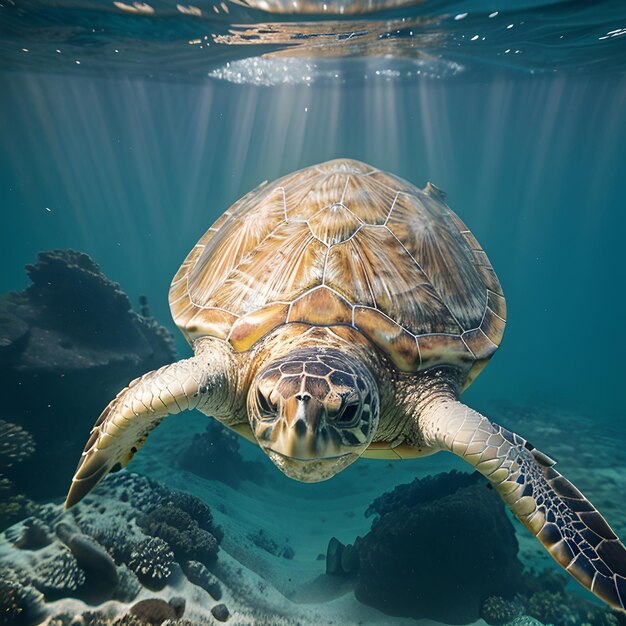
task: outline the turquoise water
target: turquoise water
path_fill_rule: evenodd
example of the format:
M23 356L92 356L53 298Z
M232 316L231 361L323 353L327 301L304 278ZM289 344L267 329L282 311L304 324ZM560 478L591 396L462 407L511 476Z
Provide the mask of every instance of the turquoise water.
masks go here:
M340 156L364 161L423 187L428 180L447 193L447 203L468 225L488 255L507 297L508 323L501 347L463 399L469 404L526 435L579 483L591 500L609 501L606 517L617 530L625 529L623 501L626 433L623 400L626 265L624 261L626 146L626 12L621 2L545 3L446 2L361 6L352 4L300 5L240 3L178 5L174 3L0 2L0 214L0 293L23 290L30 282L23 270L43 250L70 248L87 253L111 280L118 282L138 311L140 294L146 296L153 317L173 333L180 359L192 353L171 320L166 297L170 281L193 244L232 203L261 182ZM267 475L261 489L249 480L235 487L185 474L174 451L187 448L194 432L204 432L204 419L194 415L184 427L178 417L162 427L129 468L201 497L214 511L226 534L222 550L277 591L268 594L268 605L304 594L290 578L307 580L325 571L316 559L333 535L348 543L367 532L372 522L361 515L377 495L417 476L466 466L447 456L402 462L396 471L386 462L362 461L329 483L306 485L286 481L259 451L242 441L243 458L262 464ZM240 538L259 526L296 547L296 560L251 557L229 534ZM63 418L69 457L79 452L97 415ZM349 604L336 607L336 623L392 623L388 617ZM540 569L552 567L550 558L528 546L522 527L516 524L525 563ZM31 462L25 475L10 470L17 484L46 483L45 469ZM54 418L13 408L0 418L30 428L31 421ZM324 591L305 601L329 608L339 591ZM56 487L39 490L38 498L58 502L65 494ZM230 578L218 568L231 602L238 600ZM524 411L539 411L525 429ZM320 612L319 624L333 615L334 608ZM36 440L36 456L48 443ZM19 392L0 383L6 395ZM553 413L557 424L546 428Z

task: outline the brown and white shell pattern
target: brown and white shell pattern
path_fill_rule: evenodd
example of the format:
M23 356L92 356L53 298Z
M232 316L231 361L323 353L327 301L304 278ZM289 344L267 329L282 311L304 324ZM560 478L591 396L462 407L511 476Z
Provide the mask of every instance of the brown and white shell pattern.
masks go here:
M472 379L498 347L505 327L505 303L500 284L485 253L466 226L445 204L442 193L429 184L423 189L360 162L342 158L295 172L271 184L261 185L234 204L208 231L190 253L172 281L169 304L175 321L189 340L208 335L226 340L238 351L244 351L277 326L290 323L356 328L389 356L400 370L414 372L442 362L464 366Z

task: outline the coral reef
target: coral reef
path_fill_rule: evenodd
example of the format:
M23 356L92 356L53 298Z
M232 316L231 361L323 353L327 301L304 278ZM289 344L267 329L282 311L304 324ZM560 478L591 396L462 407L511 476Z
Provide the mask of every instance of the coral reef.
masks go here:
M167 543L163 540L156 537L152 537L142 542L134 548L131 552L128 564L129 568L136 574L141 582L150 588L157 589L163 587L172 572L172 565L174 561L174 554Z
M43 605L43 595L32 587L23 585L13 580L10 580L8 576L9 572L7 572L0 577L0 623L9 626L25 626L29 624L34 623L44 614Z
M258 462L244 460L240 454L239 437L227 428L215 420L207 422L205 433L194 435L191 445L180 455L180 466L184 469L211 480L217 480L236 488L240 485L242 480L249 480L262 485L265 478L266 472L265 466Z
M576 611L562 593L546 591L542 591L532 595L528 601L527 610L528 615L532 616L542 622L560 626L576 626L578 623L578 616Z
M218 540L210 531L200 527L198 521L182 508L176 505L176 499L172 499L156 506L138 519L138 525L146 534L164 540L172 549L177 560L186 560L194 558L206 565L213 563L217 559L218 547ZM208 527L212 528L212 518L202 520Z
M545 626L540 622L532 617L524 615L525 616L520 616L511 621L507 626Z
M359 556L359 570L355 592L359 600L389 614L439 620L451 623L467 623L479 618L481 599L491 595L513 596L521 584L522 565L517 558L518 546L514 531L498 495L485 484L480 476L451 472L437 477L414 481L411 485L399 487L374 502L367 512L377 514L370 531L364 538L356 538L355 547ZM455 602L446 601L452 592Z
M69 550L65 549L57 552L52 553L35 567L33 579L33 585L46 596L46 599L55 598L70 595L81 587L86 581L85 573Z
M481 609L481 616L490 626L502 626L511 622L516 618L521 616L522 608L518 602L508 600L499 596L489 596L483 603Z
M28 458L35 451L35 445L32 435L20 426L0 419L0 467L7 468Z
M553 626L617 626L621 624L626 624L626 615L615 612L608 608L591 603L581 596L570 592L568 586L569 580L561 571L553 569L549 569L541 571L528 571L524 578L524 584L516 598L516 602L524 607L526 615Z
M56 250L39 254L36 263L25 267L32 284L22 292L5 294L0 300L0 366L3 371L3 384L14 392L4 397L0 417L18 422L31 433L38 448L37 454L24 459L18 468L3 472L15 485L18 493L34 498L54 497L63 494L83 444L82 437L71 436L77 432L88 432L95 418L115 394L133 378L173 360L175 352L171 334L151 319L133 313L129 299L119 286L105 277L95 263L85 254L71 250ZM46 481L34 480L43 466L46 471Z
M2 530L15 522L36 510L36 505L23 495L16 492L16 488L11 479L4 474L16 465L21 463L30 457L35 449L34 439L30 433L17 424L0 419L0 530Z
M210 538L211 550L185 543L186 555L199 554L214 563L217 556L217 540L211 531L222 539L223 531L215 525L211 510L205 503L191 495L175 492L145 477L122 471L100 485L93 494L67 512L61 505L46 505L39 508L42 517L32 517L16 524L0 537L0 590L7 598L7 605L0 605L7 615L7 623L21 624L38 607L47 610L58 600L69 598L94 606L113 600L128 604L135 600L142 589L162 590L176 570L178 583L186 572L190 581L199 586L196 593L217 601L223 596L220 581L201 562L183 560L183 574L176 561L175 551L165 539L143 532L137 518L151 520L146 529L162 531L166 527L172 533L170 538L179 551L181 536L187 541ZM52 626L118 626L122 624L147 625L182 618L184 599L170 601L166 613L156 611L162 600L136 604L137 610L121 613L118 607L110 614L99 611L85 612L70 618L68 612L53 616ZM159 618L146 618L148 609L154 609ZM181 520L185 523L179 527L169 525ZM186 581L187 589L195 588Z

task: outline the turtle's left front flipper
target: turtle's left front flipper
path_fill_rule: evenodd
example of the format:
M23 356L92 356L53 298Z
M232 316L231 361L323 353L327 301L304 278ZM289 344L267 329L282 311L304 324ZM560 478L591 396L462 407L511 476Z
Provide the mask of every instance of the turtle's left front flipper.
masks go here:
M554 462L533 447L521 437L492 422L469 407L450 399L440 401L428 407L420 417L420 423L426 442L436 448L452 451L471 464L492 483L515 515L539 540L558 563L584 586L614 608L623 610L626 603L626 549L601 515L576 487L554 469Z
M99 483L109 472L126 466L146 440L150 432L168 415L195 408L218 388L224 386L219 384L219 373L211 368L204 357L193 357L164 367L148 373L130 383L104 410L94 425L77 468L65 503L67 508L77 503Z

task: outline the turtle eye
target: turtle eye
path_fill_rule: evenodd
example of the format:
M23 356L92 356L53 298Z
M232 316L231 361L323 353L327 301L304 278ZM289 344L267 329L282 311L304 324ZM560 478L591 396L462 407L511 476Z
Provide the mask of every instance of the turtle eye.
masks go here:
M343 410L339 414L335 419L336 423L337 423L344 427L354 426L357 422L361 412L359 403L358 401L347 404Z
M265 395L257 387L257 405L260 409L261 417L270 417L272 418L276 416L277 407L267 399Z

